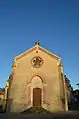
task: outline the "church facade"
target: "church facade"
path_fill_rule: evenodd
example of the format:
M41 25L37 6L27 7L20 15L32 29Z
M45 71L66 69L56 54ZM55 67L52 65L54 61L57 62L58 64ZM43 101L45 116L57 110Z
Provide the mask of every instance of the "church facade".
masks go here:
M12 72L9 79L7 83L6 91L7 107L7 111L10 112L22 112L33 107L41 107L48 111L52 112L59 111L67 111L68 109L67 99L66 92L64 76L63 67L61 63L61 58L52 53L45 49L40 46L39 42L36 42L36 45L30 49L19 55L14 58L14 62L12 65Z

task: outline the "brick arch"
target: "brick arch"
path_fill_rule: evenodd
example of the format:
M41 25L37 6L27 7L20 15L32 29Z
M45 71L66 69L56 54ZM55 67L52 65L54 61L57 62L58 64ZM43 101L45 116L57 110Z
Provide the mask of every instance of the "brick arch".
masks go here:
M42 79L40 75L36 74L31 76L30 80L28 80L29 81L27 85L29 85L29 88L30 88L30 100L31 100L32 107L34 102L33 101L34 101L34 98L35 98L35 100L37 99L35 97L39 97L40 95L41 94L40 100L41 99L41 103L40 103L42 105L44 100L45 101L46 93L45 92L46 92L45 87L46 86L47 82L45 81L45 79L43 80L43 78ZM36 94L35 95L33 95L33 91L34 91L34 89L36 89L39 88L41 90L41 93L38 96ZM38 92L38 91L35 91L35 92ZM35 97L32 96L35 96ZM35 105L37 105L35 104ZM35 79L35 80L34 79ZM40 101L39 102L40 102Z
M42 78L39 77L41 76L36 75L32 77L30 81L31 81L31 96L32 106L41 106L41 105L43 101L43 82Z
M42 76L40 76L36 74L37 75L33 75L30 80L29 83L31 83L31 82L35 77L39 77L40 78L43 84L44 82L45 84L45 80L42 78L40 77Z
M31 83L32 88L37 87L43 88L41 87L43 87L43 83L40 77L36 76L32 78Z

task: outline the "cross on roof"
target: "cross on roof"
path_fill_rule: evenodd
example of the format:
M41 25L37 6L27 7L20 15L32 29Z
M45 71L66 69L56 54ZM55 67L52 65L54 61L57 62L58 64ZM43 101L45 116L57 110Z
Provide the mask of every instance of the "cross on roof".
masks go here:
M36 45L40 45L40 42L38 41L35 42Z

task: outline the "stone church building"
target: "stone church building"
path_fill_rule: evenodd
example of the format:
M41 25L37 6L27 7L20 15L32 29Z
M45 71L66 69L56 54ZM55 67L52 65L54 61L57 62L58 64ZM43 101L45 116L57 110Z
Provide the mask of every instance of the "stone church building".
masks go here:
M16 57L14 58L14 62L12 65L12 72L10 76L5 89L6 94L5 96L7 100L7 111L10 112L22 112L33 107L41 107L46 110L51 112L58 111L67 111L68 109L67 98L65 84L63 69L62 63L61 62L61 58L52 53L45 49L40 46L39 42L36 42L35 46Z

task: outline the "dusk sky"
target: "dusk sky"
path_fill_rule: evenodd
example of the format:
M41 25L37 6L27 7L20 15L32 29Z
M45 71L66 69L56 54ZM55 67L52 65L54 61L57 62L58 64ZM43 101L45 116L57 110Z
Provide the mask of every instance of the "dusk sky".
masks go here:
M46 49L57 55L62 57L62 61L64 68L64 72L68 77L69 78L74 89L78 88L77 87L76 85L79 81L79 0L0 0L0 87L4 87L9 76L11 72L11 67L13 60L14 57L20 54L35 45L35 41L40 41L40 45Z

